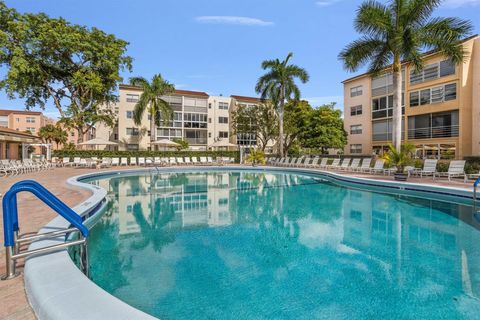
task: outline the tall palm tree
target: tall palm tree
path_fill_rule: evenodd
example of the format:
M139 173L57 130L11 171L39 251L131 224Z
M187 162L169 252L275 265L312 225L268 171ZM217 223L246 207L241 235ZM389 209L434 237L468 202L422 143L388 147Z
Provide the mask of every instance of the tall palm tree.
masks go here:
M300 100L300 91L295 83L295 79L298 78L302 83L306 83L309 79L309 76L306 70L294 64L289 64L289 60L294 55L290 52L282 62L278 59L272 60L264 60L261 65L263 70L268 70L268 72L259 78L256 85L256 92L260 94L262 99L269 99L276 107L279 119L278 149L281 157L283 157L283 142L284 138L283 134L284 130L283 126L284 114L284 107L286 100Z
M134 108L134 113L133 117L135 125L141 125L143 116L146 110L148 110L150 117L150 141L152 142L156 140L156 127L161 125L162 122L171 120L172 112L171 108L167 101L163 100L162 96L170 94L175 91L174 85L162 78L161 74L157 74L152 77L151 82L142 77L134 77L130 78L130 85L141 87L144 90Z
M351 71L355 71L363 65L368 64L369 72L374 76L383 71L393 71L393 143L396 149L400 151L401 139L401 120L402 116L401 105L402 77L401 68L402 60L407 62L414 67L417 72L421 71L423 67L422 52L426 50L435 50L443 54L457 64L462 62L464 58L464 51L459 41L471 32L472 26L470 22L456 18L431 18L432 13L440 4L442 0L391 0L386 4L381 3L374 0L368 0L359 7L354 24L356 31L364 35L361 38L350 43L339 53L339 59L343 61L345 68Z

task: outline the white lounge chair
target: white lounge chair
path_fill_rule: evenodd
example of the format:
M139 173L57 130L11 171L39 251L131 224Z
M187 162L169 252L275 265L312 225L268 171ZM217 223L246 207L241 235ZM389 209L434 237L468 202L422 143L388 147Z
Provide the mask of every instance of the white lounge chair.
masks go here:
M176 163L179 165L183 165L184 163L184 161L182 157L177 157L176 159Z
M156 166L160 166L162 165L162 161L161 161L160 157L154 157L153 164Z
M112 158L112 163L111 161L112 166L119 166L120 162L120 160L117 156L116 158Z
M81 158L79 157L74 157L73 161L72 166L80 166Z
M381 159L377 159L375 163L373 168L369 168L368 172L373 174L376 173L380 172L383 173L384 171L385 160Z
M346 171L353 171L357 170L360 164L360 160L362 160L359 158L354 158L349 166L350 167L343 169Z
M138 160L138 165L140 166L144 166L146 165L145 158L143 157L139 157Z
M191 157L192 163L194 165L198 165L200 164L198 158L196 157Z
M107 157L103 157L101 162L99 166L102 168L110 167L111 165L111 159Z
M200 164L202 165L206 165L208 164L207 157L200 157Z
M337 167L335 168L341 170L346 170L348 169L350 164L351 158L344 158L341 164Z
M130 157L130 165L135 165L136 167L137 163L137 158L135 157Z
M366 172L370 171L372 158L364 158L361 165L356 171L362 172Z
M122 157L120 160L120 165L123 166L128 166L128 159L126 157Z
M464 182L467 182L467 177L464 170L466 161L464 160L452 160L449 165L448 172L438 172L434 173L434 180L438 175L438 177L447 176L450 182L452 177L462 177L464 178Z
M421 169L414 169L413 173L420 176L422 179L424 175L429 176L427 175L431 175L433 176L436 172L436 168L438 161L437 159L425 159L424 162L423 168Z
M314 157L312 161L310 162L312 163L305 164L305 167L308 167L313 168L317 166L318 166L318 162L320 158L317 156L318 157Z
M326 164L326 168L329 169L331 168L334 169L338 167L340 163L340 159L339 158L335 158L332 163L333 164L327 165Z
M207 160L208 164L213 165L214 163L214 162L212 157L207 157Z
M307 165L309 165L311 161L311 158L310 157L306 157L303 162L298 165L300 167L307 167Z
M192 163L190 159L190 157L184 157L184 163L187 165L191 165Z
M317 166L320 168L326 169L328 165L328 158L322 158L321 163Z

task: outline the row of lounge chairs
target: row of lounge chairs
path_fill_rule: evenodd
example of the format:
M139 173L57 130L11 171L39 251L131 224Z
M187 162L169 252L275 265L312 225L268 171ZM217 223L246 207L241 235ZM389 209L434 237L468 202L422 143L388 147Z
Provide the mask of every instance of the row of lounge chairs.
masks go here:
M0 175L4 176L11 175L16 175L25 173L36 172L44 170L52 169L55 165L45 160L40 161L36 161L29 159L24 160L0 160Z
M72 167L98 167L125 166L156 166L179 165L218 165L234 163L234 158L224 157L217 157L215 160L211 157L134 157L112 157L114 158L106 157L99 159L96 157L88 158L74 157L72 162L70 157L64 157L62 158L52 158L52 162L59 166Z
M267 161L268 164L277 166L294 167L317 168L328 170L330 169L343 171L358 172L389 175L397 171L397 167L385 168L385 162L382 158L376 160L373 167L371 168L372 158L366 158L362 159L358 158L345 158L342 160L338 158L333 159L332 163L329 163L329 158L321 158L317 156L313 158L309 157L289 158L290 157L278 158L269 158ZM469 176L473 178L479 176L477 175L466 175L465 170L466 160L451 160L447 172L441 172L437 171L438 160L434 159L426 159L422 168L406 167L405 169L409 175L415 175L422 178L425 176L432 176L434 179L438 177L447 177L450 182L453 177L463 177L465 183Z

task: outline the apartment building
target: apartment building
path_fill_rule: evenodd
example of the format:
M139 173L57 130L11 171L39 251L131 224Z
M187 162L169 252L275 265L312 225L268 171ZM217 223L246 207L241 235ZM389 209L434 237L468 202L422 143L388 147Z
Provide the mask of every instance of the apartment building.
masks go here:
M403 65L402 102L403 111L402 136L404 140L417 145L416 156L422 158L460 158L480 155L480 131L478 127L480 123L480 36L475 36L464 40L462 44L467 54L464 62L457 66L437 52L429 52L423 55L425 69L418 74L408 62ZM373 78L367 73L343 81L344 87L344 125L348 135L348 143L343 152L348 155L360 154L365 155L382 154L392 140L393 84L393 77L390 72Z
M259 104L260 100L252 97L232 96L228 97L220 96L210 96L205 92L182 90L176 90L173 94L162 97L171 107L173 111L173 120L157 128L155 140L166 139L183 139L189 143L189 149L201 151L206 150L217 141L225 139L232 143L244 146L251 145L256 145L256 138L254 134L233 135L232 123L231 119L233 110L239 106L252 107ZM133 118L135 105L138 101L142 92L141 88L122 84L119 88L119 101L113 107L117 117L117 125L113 128L100 124L96 126L96 136L111 141L118 142L118 150L153 150L159 148L151 145L150 116L147 111L143 116L141 125L135 125Z
M38 135L40 128L48 124L54 124L56 121L45 116L44 116L42 112L27 111L15 110L0 110L0 127L7 128L18 131L23 132L29 132L34 135Z

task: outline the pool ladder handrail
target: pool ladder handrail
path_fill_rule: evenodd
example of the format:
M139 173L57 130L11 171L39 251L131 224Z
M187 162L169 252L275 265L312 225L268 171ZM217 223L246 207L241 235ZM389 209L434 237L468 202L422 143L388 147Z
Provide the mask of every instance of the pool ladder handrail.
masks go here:
M89 234L89 230L83 223L83 219L75 212L49 191L36 181L30 180L25 180L16 183L4 194L2 202L4 229L4 244L6 251L6 274L1 278L4 280L15 278L18 274L16 271L16 259L25 258L29 256L52 252L67 248L73 246L80 245L80 268L88 277L88 263L87 240ZM19 230L17 199L18 192L29 192L33 194L57 213L66 219L71 225L71 227L29 236L18 234ZM74 239L50 246L29 250L21 251L21 245L28 244L38 240L47 239L52 239L67 235L74 232L78 232L78 239Z
M474 214L478 213L477 212L476 202L480 200L477 197L477 189L480 184L480 177L478 177L474 183L473 186L473 202Z

